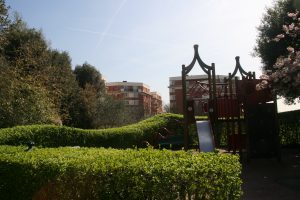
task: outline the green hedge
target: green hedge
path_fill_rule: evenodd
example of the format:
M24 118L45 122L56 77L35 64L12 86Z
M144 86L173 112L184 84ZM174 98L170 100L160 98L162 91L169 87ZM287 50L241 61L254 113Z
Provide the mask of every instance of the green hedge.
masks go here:
M141 145L143 141L148 141L151 143L156 132L162 132L164 135L162 127L165 127L178 134L183 134L182 124L178 122L182 120L182 115L170 114L162 114L147 119L138 123L118 128L103 129L95 130L86 130L75 128L61 126L45 125L18 126L11 128L0 129L0 144L5 145L24 145L31 141L35 142L37 146L51 147L68 146L101 147L124 148L129 148Z
M34 148L30 151L23 151L27 148L23 146L14 147L10 146L0 146L0 196L2 200L11 199L17 200L22 199L65 199L128 199L132 200L137 199L185 199L189 196L192 199L231 199L229 200L239 199L241 195L241 166L237 156L224 154L204 153L198 153L192 152L146 149L130 149L122 150L98 148L74 148L68 147L52 148Z
M289 146L300 145L300 110L296 110L296 111L283 112L278 114L280 131L280 136L281 144L285 146Z

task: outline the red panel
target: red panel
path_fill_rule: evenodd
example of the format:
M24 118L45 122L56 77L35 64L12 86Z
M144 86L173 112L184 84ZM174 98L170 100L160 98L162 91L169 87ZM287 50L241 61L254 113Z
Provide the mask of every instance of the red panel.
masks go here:
M235 99L217 99L217 117L227 118L232 117L238 117L239 115L239 105L237 100Z

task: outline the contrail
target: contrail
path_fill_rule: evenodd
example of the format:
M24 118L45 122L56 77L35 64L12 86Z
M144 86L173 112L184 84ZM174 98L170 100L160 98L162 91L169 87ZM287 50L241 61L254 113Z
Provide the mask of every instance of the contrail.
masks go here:
M136 41L137 42L146 43L155 45L159 45L170 46L172 47L177 46L169 43L161 42L153 40L146 39L134 37L130 37L117 34L107 33L106 34L103 32L95 31L87 29L75 28L73 28L69 27L68 30L73 31L86 33L100 35L103 37L107 37L114 38L122 40Z
M113 24L115 20L115 19L122 9L127 1L128 0L123 0L118 8L110 20L103 32L102 32L100 37L97 43L96 48L97 49L99 48L105 37L111 28L111 27Z
M98 35L103 33L100 32L86 29L76 28L69 27L66 29L71 31L78 32L83 32L93 34L97 34Z

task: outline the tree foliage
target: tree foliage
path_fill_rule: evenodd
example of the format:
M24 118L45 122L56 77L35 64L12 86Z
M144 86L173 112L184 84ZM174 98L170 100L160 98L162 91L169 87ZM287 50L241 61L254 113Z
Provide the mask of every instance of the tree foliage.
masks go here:
M115 100L106 94L105 83L100 72L93 66L87 63L76 66L75 70L72 70L71 59L66 51L61 52L52 48L44 37L42 31L34 28L29 28L23 20L16 14L13 19L9 15L9 7L6 6L4 0L0 0L0 78L0 127L7 127L18 125L49 123L61 124L81 128L91 128L110 127L135 122L139 112L131 112L127 109L122 101Z
M265 74L261 77L263 80L257 87L257 89L271 88L275 94L285 97L287 104L294 103L295 100L300 97L300 20L299 12L297 9L300 5L295 3L299 1L287 0L280 0L274 4L274 8L269 8L259 29L260 33L257 43L256 51L261 58L264 64Z
M267 8L266 12L263 16L260 26L258 28L258 36L256 41L256 45L254 49L255 55L259 56L263 64L263 70L274 70L273 66L279 56L286 56L288 53L286 49L288 46L292 46L294 43L293 39L289 38L278 42L272 42L272 39L276 37L278 34L282 33L282 26L286 24L291 24L292 19L287 16L287 12L295 12L297 8L300 11L300 6L299 1L295 0L279 0L274 3L273 7Z
M8 68L2 67L5 66L2 61L0 68L0 109L0 127L9 127L17 125L37 124L50 123L59 124L60 120L58 115L51 101L47 96L47 92L44 88L36 86L29 84L25 79L20 79L14 71Z
M87 63L82 64L84 65L77 65L74 71L74 72L76 76L76 80L78 81L79 85L81 88L85 88L88 85L90 85L94 87L98 93L104 93L105 91L105 84L101 74L95 68L95 67Z

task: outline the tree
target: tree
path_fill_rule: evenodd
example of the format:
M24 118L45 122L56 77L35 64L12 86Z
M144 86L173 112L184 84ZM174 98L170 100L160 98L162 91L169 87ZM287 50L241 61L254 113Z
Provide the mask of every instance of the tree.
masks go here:
M26 24L21 19L17 19L16 22L11 25L6 32L5 35L6 42L3 46L3 54L6 60L9 62L10 66L18 70L19 74L23 77L27 76L30 77L30 76L34 77L34 80L39 81L43 80L47 74L45 69L48 65L49 57L48 45L41 31L36 31L38 30L28 28Z
M5 1L4 0L0 0L0 29L1 31L5 29L8 25L10 21L9 18L8 14L9 6L8 8L5 4Z
M2 57L2 55L3 47L5 43L6 40L4 35L10 23L8 12L9 8L5 5L5 1L4 0L0 0L0 53Z
M6 63L1 65L3 67L3 71L2 75L7 74L12 80L16 80L18 84L21 83L27 88L35 89L40 92L41 97L34 95L28 97L28 99L24 99L25 103L30 98L36 97L38 102L39 98L46 98L45 102L49 105L58 116L56 120L67 125L72 125L73 120L72 117L79 117L73 113L75 108L70 106L76 106L76 103L79 97L78 94L79 87L71 66L71 59L67 52L60 52L56 50L52 50L44 37L42 32L32 28L28 28L25 22L16 14L14 20L9 20L8 11L4 1L0 0L0 22L1 27L0 32L1 45L0 58ZM17 92L15 87L6 87L7 90L12 90L9 94L13 91ZM3 100L10 97L3 96ZM16 119L19 117L15 116L13 117ZM22 98L26 98L24 95ZM30 123L33 123L32 119Z
M168 104L164 104L163 108L164 112L169 113L171 112L170 106L169 102Z
M273 67L278 57L288 55L286 48L289 46L293 46L294 41L290 38L285 39L278 42L272 42L272 39L276 37L278 34L282 33L282 26L287 24L291 24L292 19L287 16L287 12L295 12L297 8L300 11L300 4L298 0L279 0L272 6L274 7L267 8L266 12L263 17L260 25L258 28L258 36L256 41L256 45L254 49L255 55L260 57L263 64L263 70L275 70Z
M98 104L96 112L94 118L94 126L98 128L105 128L123 125L124 123L124 119L123 117L125 106L123 102L118 100L113 99L111 96L105 95L98 102Z
M80 89L78 100L78 107L74 110L78 117L77 122L77 126L81 128L96 128L101 126L101 121L98 119L99 115L97 115L98 111L100 110L102 98L104 97L105 91L105 85L101 75L95 68L95 67L87 63L82 64L84 65L77 65L74 71L74 73Z
M3 60L0 63L0 105L0 128L9 127L17 125L40 124L47 123L56 124L60 124L60 119L51 101L47 95L47 91L42 87L35 86L30 84L25 80L18 77L15 71L7 67L7 66Z
M60 115L63 124L68 125L76 125L71 121L75 121L71 118L76 118L79 116L70 114L74 112L70 110L74 110L79 97L78 90L79 92L79 87L72 69L71 64L71 59L67 52L60 52L56 50L49 50L49 54L47 64L45 68L46 75L45 73L44 79L45 85L57 110Z
M277 58L272 70L267 70L265 75L261 77L263 80L257 87L257 89L263 89L269 87L277 94L286 98L286 103L293 103L295 99L300 100L300 45L300 24L299 11L297 10L294 12L288 12L286 16L290 18L291 22L290 24L284 24L282 27L283 33L279 34L271 40L274 44L275 43L286 40L288 40L291 45L286 48L287 56L283 55Z
M105 84L101 74L95 68L95 67L87 63L82 64L84 65L77 65L75 68L74 72L76 76L76 80L78 81L80 87L83 88L88 84L93 86L99 94L105 92Z

